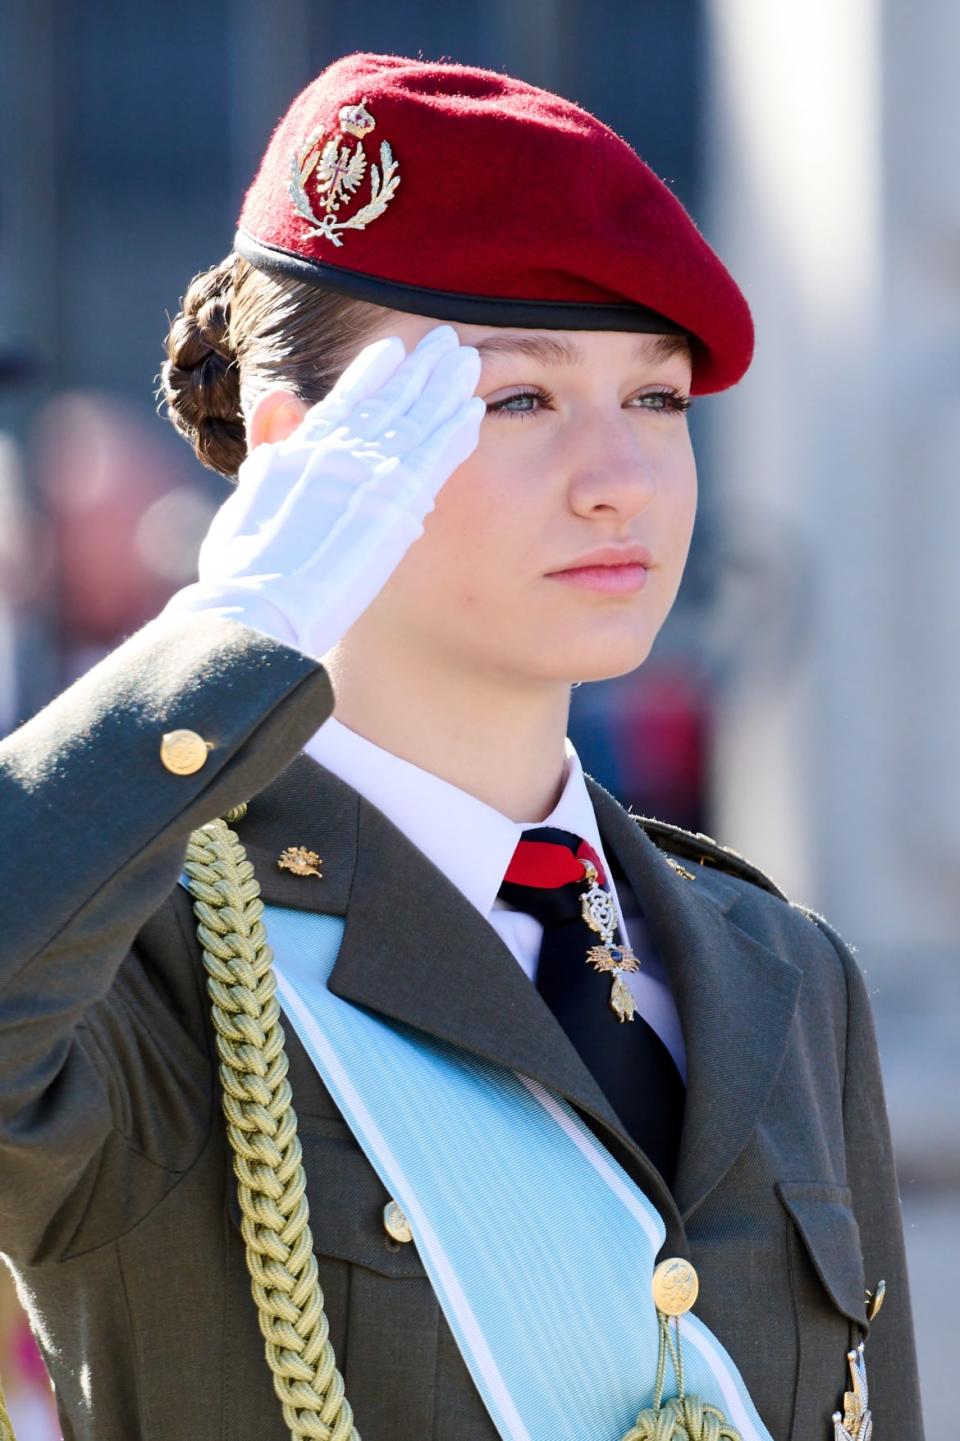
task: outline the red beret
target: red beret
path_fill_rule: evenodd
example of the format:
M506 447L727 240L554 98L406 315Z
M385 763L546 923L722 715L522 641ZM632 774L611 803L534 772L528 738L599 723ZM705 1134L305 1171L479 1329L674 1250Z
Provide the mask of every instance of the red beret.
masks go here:
M240 214L234 248L254 265L387 307L442 319L496 326L687 333L692 348L694 394L712 393L733 386L747 370L753 351L753 324L745 297L680 202L624 140L594 116L564 98L504 74L469 66L360 52L336 60L298 95L274 132Z

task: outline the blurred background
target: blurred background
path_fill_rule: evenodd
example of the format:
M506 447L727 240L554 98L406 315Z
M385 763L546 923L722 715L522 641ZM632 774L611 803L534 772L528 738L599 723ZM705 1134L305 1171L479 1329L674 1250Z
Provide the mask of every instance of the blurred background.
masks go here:
M481 64L556 90L589 108L629 140L682 201L745 291L757 324L756 359L735 390L696 401L690 421L702 489L695 540L680 596L649 660L633 676L575 690L571 733L588 770L637 810L718 836L766 869L790 896L826 914L858 952L873 997L897 1153L930 1440L953 1430L954 1295L960 1282L960 1045L960 680L957 667L960 565L960 168L958 164L960 9L952 0L819 0L773 5L754 0L487 0L482 6L369 0L340 6L321 0L169 0L162 8L96 0L4 0L0 27L0 736L16 726L159 610L170 592L194 577L197 547L228 483L201 468L154 406L162 340L191 276L228 253L240 200L274 124L299 88L335 57L362 48ZM0 1265L0 1368L20 1441L58 1436L49 1388L26 1324Z

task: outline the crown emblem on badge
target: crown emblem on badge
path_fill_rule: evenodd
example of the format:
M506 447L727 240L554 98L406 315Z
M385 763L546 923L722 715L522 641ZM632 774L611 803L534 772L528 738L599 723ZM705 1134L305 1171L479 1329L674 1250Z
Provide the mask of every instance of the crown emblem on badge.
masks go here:
M398 166L388 142L384 139L380 145L380 165L369 164L370 200L349 218L340 218L341 208L355 199L368 170L368 160L362 141L377 125L364 102L346 105L339 110L339 133L325 140L325 128L314 131L299 150L294 151L291 157L290 195L295 211L312 226L307 235L323 236L340 248L344 242L338 231L362 230L385 211L400 181ZM318 213L306 190L310 181L323 213ZM359 142L351 148L349 137Z

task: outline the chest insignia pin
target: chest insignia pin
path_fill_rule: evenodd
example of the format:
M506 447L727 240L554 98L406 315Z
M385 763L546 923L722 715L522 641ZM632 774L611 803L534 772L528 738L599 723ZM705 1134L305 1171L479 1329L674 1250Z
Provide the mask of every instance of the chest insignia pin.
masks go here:
M286 869L299 876L314 875L322 879L322 874L319 867L323 862L317 853L303 846L287 847L282 853L277 862L278 868Z

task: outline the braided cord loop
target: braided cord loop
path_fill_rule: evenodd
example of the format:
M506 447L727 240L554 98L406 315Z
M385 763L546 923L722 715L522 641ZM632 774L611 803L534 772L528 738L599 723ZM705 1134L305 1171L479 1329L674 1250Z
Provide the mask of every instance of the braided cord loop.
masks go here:
M668 1399L659 1409L648 1408L640 1413L635 1424L625 1436L622 1441L739 1441L739 1433L727 1422L719 1409L694 1396Z
M233 1152L247 1262L267 1359L292 1441L360 1441L330 1340L310 1227L304 1175L278 1003L272 953L262 919L263 905L254 870L236 833L220 818L193 831L188 842L184 869L192 896L214 1024L228 1138Z
M685 1394L679 1315L674 1318L675 1335L670 1335L670 1317L658 1308L658 1358L653 1405L640 1412L634 1424L621 1441L742 1441L740 1433L726 1418L721 1410L698 1396ZM673 1368L678 1394L664 1403L662 1399L668 1355Z

